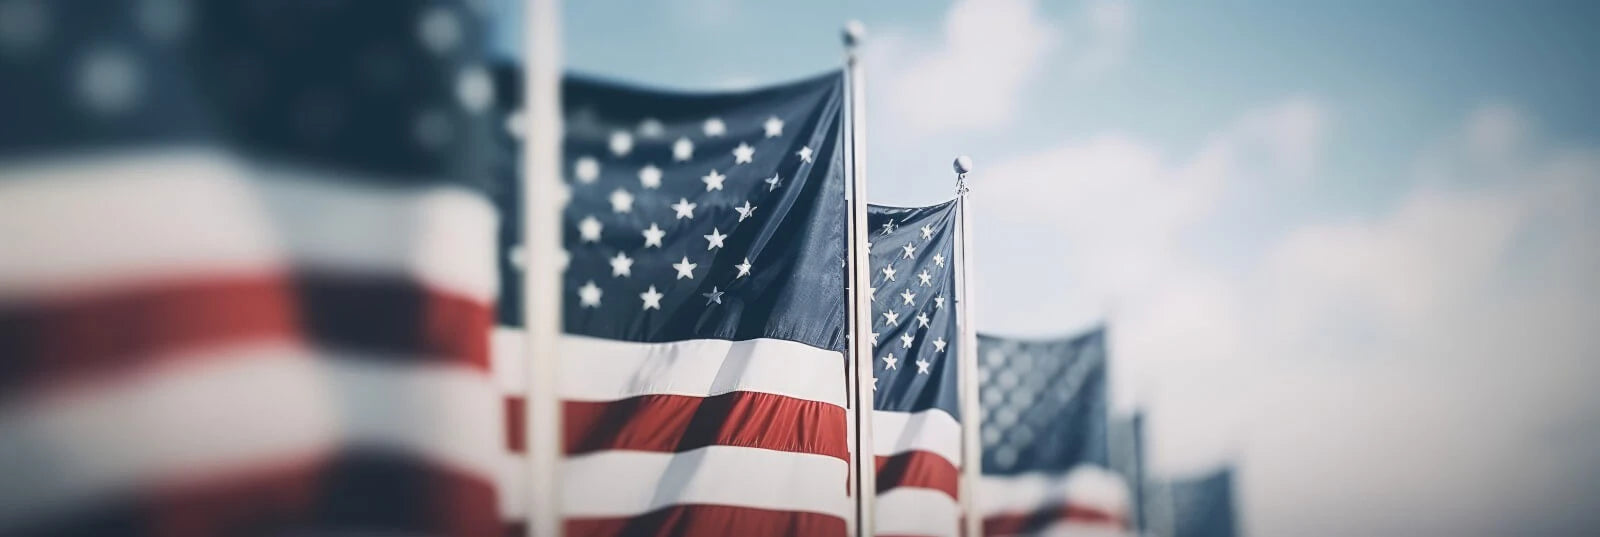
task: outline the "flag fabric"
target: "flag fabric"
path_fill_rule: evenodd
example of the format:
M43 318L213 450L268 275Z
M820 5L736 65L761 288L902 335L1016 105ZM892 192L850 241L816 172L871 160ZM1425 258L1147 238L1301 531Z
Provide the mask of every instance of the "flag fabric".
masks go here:
M1104 329L1065 339L1037 341L979 335L980 402L985 412L980 430L983 448L982 479L976 500L986 535L1117 534L1125 527L1126 493L1120 479L1108 471L1106 352Z
M1157 487L1157 495L1161 500L1160 513L1152 513L1152 519L1161 518L1167 527L1164 535L1171 537L1234 537L1239 534L1236 521L1233 488L1233 469L1229 467L1191 478L1167 480Z
M1145 529L1145 484L1146 478L1144 456L1144 415L1142 411L1136 411L1127 417L1113 420L1110 429L1111 445L1116 447L1111 453L1112 468L1125 484L1129 493L1129 505L1128 522L1133 529L1141 531Z
M956 200L921 208L868 207L872 309L872 331L869 335L875 358L873 440L877 471L876 525L878 536L958 536L961 514L958 499L961 451L957 347L958 339L954 247L958 216Z
M748 92L701 94L651 90L579 76L568 76L563 84L565 177L570 196L565 213L564 336L559 345L564 444L562 506L568 536L649 535L845 535L853 504L847 492L849 469L844 358L846 209L842 157L842 74L832 73L797 82ZM519 414L518 312L503 309L495 366L504 372L510 415ZM518 233L513 228L503 235L508 259L518 258ZM506 269L508 295L517 291L519 272ZM514 194L503 201L516 210Z
M377 4L320 2L109 2L66 0L6 2L0 9L0 269L0 476L0 535L150 535L154 536L375 534L484 535L497 530L498 400L489 372L489 342L496 288L495 210L489 195L487 102L492 99L481 65L482 25L470 2L399 0Z

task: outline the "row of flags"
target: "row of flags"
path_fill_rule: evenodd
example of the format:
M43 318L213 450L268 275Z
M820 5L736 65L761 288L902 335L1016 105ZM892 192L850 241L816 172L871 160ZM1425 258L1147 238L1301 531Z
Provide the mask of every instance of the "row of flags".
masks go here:
M0 535L510 535L538 528L536 503L553 500L568 536L659 535L899 536L1127 534L1166 525L1163 535L1232 536L1231 475L1149 486L1141 456L1116 461L1118 435L1143 443L1137 419L1125 430L1109 417L1105 328L1059 339L1030 340L975 334L964 279L965 196L928 207L865 206L863 257L852 259L853 187L850 76L843 71L745 92L681 93L574 75L561 80L560 250L533 251L525 234L521 143L528 136L520 68L487 53L482 6L470 1L117 3L10 1L0 42L0 252L0 522ZM532 355L522 293L532 278L559 278L560 333L553 356ZM538 434L557 435L558 484L532 479ZM533 390L528 382L540 359L555 360L555 394ZM558 400L558 425L527 418L533 400ZM863 260L871 277L852 290L848 271ZM868 491L851 467L876 469Z

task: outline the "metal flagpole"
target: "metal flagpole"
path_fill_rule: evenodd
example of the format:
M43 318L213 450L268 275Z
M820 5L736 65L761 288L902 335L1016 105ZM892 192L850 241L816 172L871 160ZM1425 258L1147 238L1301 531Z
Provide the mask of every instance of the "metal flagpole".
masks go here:
M532 537L561 537L562 523L559 509L561 440L561 415L557 384L559 361L557 347L561 329L561 243L562 207L559 200L562 137L560 44L558 0L528 0L525 4L522 47L525 59L523 102L529 132L522 150L521 226L526 255L521 301L526 335L526 356L529 360L525 420L527 461L527 536Z
M971 298L972 266L971 217L967 203L969 190L967 176L974 166L970 157L964 155L956 158L952 165L957 175L957 209L959 214L955 245L955 255L958 260L956 275L956 304L958 308L957 323L960 331L958 353L962 443L961 460L960 502L963 515L963 534L969 537L981 537L982 520L975 508L981 471L981 445L979 439L981 416L979 405L976 331Z
M864 78L858 52L860 41L865 37L865 27L858 21L850 21L845 26L843 34L847 67L847 132L848 149L845 154L850 179L849 194L848 240L850 307L849 394L852 407L849 414L852 429L851 462L855 515L853 534L860 537L871 537L875 532L873 509L875 501L875 464L871 426L873 403L873 366L872 347L868 335L871 331L871 300L866 288L870 285L869 252L867 248L867 205L865 159L866 124Z

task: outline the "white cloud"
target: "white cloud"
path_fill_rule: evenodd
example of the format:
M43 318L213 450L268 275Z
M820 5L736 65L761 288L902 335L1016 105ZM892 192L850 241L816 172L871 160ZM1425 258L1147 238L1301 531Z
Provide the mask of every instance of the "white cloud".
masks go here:
M1008 124L1017 113L1021 90L1041 68L1048 52L1058 39L1057 30L1044 20L1033 0L959 0L947 12L942 35L935 41L891 30L868 40L864 59L871 72L872 104L886 107L897 131L929 134L942 131L994 127Z
M1115 306L1113 345L1117 396L1151 407L1152 462L1158 471L1187 472L1231 458L1240 461L1244 512L1251 533L1282 535L1502 534L1528 523L1561 530L1600 522L1571 499L1600 495L1600 456L1581 447L1600 438L1600 399L1589 385L1600 376L1600 331L1600 147L1563 148L1536 139L1531 123L1509 106L1484 107L1424 154L1413 172L1397 171L1396 179L1416 186L1391 209L1370 217L1294 222L1274 241L1218 259L1190 245L1191 230L1285 202L1268 194L1250 198L1246 206L1220 203L1239 191L1258 192L1270 180L1303 185L1315 175L1328 113L1312 98L1294 98L1244 114L1182 159L1127 136L1096 136L979 170L976 190L979 296L984 329L1036 334L1091 322Z

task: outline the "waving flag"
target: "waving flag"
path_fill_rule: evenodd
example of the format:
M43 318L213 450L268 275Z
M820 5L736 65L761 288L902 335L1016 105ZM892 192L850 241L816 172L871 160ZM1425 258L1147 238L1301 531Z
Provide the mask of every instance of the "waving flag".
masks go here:
M879 536L917 535L932 536L958 535L960 515L958 496L961 438L958 386L955 261L953 254L957 216L955 200L939 205L921 208L869 207L868 223L870 230L873 310L871 341L876 355L873 432L877 469L877 527Z
M1185 479L1166 480L1154 486L1150 518L1152 528L1162 528L1157 534L1169 537L1233 537L1238 535L1233 490L1233 468L1222 468L1203 475Z
M1124 527L1127 494L1120 479L1108 471L1106 358L1103 328L1078 336L1061 340L1031 341L979 335L980 398L984 411L981 433L983 448L982 480L977 498L985 535L1026 535L1095 532Z
M1127 417L1113 420L1108 431L1113 449L1111 453L1111 466L1118 476L1122 478L1129 492L1129 526L1137 531L1145 530L1146 510L1145 505L1146 473L1144 455L1144 415L1142 411L1136 411Z
M480 65L480 24L466 2L107 2L101 1L6 2L0 44L0 254L0 496L0 535L115 535L412 534L477 536L497 531L495 391L488 373L495 281L495 211L486 189L489 120L482 112L493 97Z
M571 199L566 212L565 337L560 345L565 449L563 502L569 535L844 535L853 504L847 495L848 463L844 351L844 296L845 208L841 140L842 77L829 75L743 94L691 94L646 90L574 76L564 83L566 177ZM495 365L514 370L518 355L510 343ZM504 235L507 255L516 258L518 238L514 230ZM516 398L518 372L507 375L508 395ZM521 320L504 309L501 321L513 328ZM508 269L506 288L515 289L517 273ZM510 342L516 333L508 327L499 337Z

